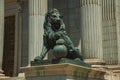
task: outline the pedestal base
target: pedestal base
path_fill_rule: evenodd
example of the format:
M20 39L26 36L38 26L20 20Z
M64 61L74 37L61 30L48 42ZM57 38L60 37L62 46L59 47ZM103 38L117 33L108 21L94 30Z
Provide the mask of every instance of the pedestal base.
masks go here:
M109 66L111 65L107 66L107 72L105 76L107 80L120 80L120 66L118 65L114 66L116 65L112 66L114 65Z
M43 65L39 66L23 67L21 68L22 72L26 73L25 74L26 80L104 80L104 76L105 72L97 70L96 70L89 68L77 65L71 64L67 64L67 63L65 64L59 64Z
M90 68L91 66L91 65L86 63L82 61L78 58L74 59L74 60L66 58L61 58L60 60L56 59L50 60L44 60L36 62L35 61L31 61L31 66L45 65L56 64L66 63L78 65Z

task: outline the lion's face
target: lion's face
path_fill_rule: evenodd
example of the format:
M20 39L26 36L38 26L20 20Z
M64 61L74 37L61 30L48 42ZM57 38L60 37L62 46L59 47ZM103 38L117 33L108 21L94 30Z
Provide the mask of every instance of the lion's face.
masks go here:
M61 21L61 17L60 13L56 10L52 10L54 11L51 11L49 17L51 25L54 29L59 29L61 24L60 21Z
M51 18L51 22L58 23L60 20L60 14L57 12L53 12L55 13L51 13L50 20Z

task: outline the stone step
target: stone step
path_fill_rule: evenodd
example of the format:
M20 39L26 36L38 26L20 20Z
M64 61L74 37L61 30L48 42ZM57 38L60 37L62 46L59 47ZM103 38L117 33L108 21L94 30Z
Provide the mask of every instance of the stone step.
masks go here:
M0 80L7 80L5 79L10 78L8 77L2 76L4 77L0 77Z
M0 80L27 80L23 77L1 77Z
M4 77L5 75L4 74L0 74L0 77Z
M0 74L3 74L3 70L0 69Z

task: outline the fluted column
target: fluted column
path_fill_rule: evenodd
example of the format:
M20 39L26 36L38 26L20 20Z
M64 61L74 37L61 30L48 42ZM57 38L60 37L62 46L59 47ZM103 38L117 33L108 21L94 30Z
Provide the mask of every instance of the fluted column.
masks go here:
M116 30L117 30L117 48L118 48L118 54L116 54L117 56L116 56L117 58L114 58L117 59L118 62L118 65L120 65L120 45L119 44L120 44L120 0L115 0L114 2L116 3L114 5L115 5L115 10L116 10L116 12L114 11L114 14L117 14L114 16L116 18L116 24L115 25L116 25ZM116 17L115 16L116 16ZM115 55L115 54L114 55ZM119 77L120 78L120 77Z
M3 43L4 37L4 0L0 0L0 76L1 74L2 70L2 66L3 52L3 45L4 41Z
M81 21L80 19L81 23L81 27L82 43L81 41L82 45L82 53L84 54L84 58L87 59L95 61L97 60L99 63L99 59L101 62L103 59L102 43L102 32L101 27L102 29L102 23L101 25L102 21L101 6L101 0L80 0L80 15L81 15L80 17Z
M29 0L29 62L35 58L36 56L40 55L41 49L42 49L43 39L43 32L44 30L43 29L44 17L47 10L47 0Z
M102 0L102 18L103 22L102 23L103 33L102 37L103 35L103 52L104 56L103 58L105 61L107 65L117 65L118 63L118 59L119 59L118 55L120 51L119 50L120 46L119 45L119 26L120 28L119 23L120 23L119 18L119 2L116 0Z

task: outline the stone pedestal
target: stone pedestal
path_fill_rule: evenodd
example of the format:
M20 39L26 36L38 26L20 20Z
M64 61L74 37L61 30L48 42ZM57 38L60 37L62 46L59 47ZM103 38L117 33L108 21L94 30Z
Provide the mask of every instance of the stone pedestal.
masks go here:
M91 64L91 68L96 70L100 70L106 72L108 71L106 69L108 68L105 66L105 62L103 60L97 59L85 59L84 61L89 64Z
M105 76L106 79L109 80L120 80L120 66L108 66L107 68L107 72Z
M22 72L26 73L25 74L26 80L104 80L104 76L105 72L97 70L96 70L89 68L77 65L71 64L67 64L67 63L65 64L59 64L43 65L39 66L23 67L21 68Z

